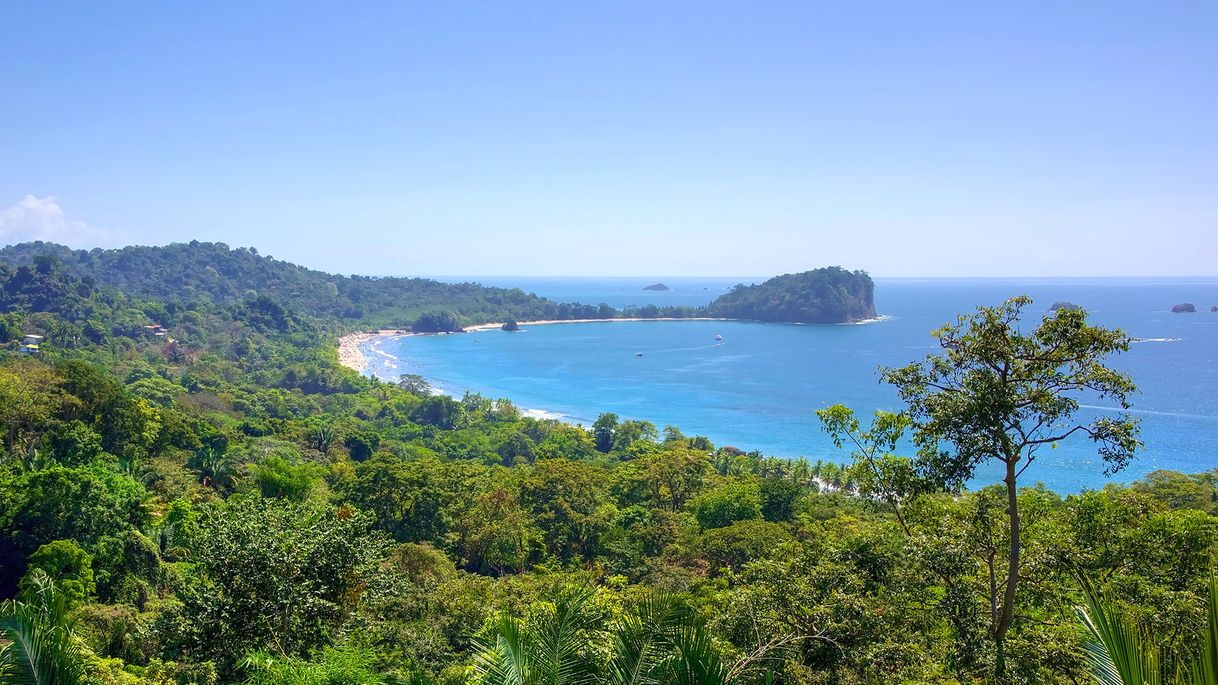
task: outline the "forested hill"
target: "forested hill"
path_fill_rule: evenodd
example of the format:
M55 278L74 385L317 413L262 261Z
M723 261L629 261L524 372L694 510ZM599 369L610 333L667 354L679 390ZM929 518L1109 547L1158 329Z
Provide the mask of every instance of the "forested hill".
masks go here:
M517 288L486 287L476 283L451 284L424 278L348 276L325 273L263 255L253 248L230 248L227 244L192 241L157 247L131 246L118 249L73 250L65 246L39 241L0 248L0 267L34 267L41 259L44 271L51 269L92 285L110 286L130 296L167 303L208 302L222 307L255 300L346 327L363 326L406 328L428 332L458 330L463 326L497 321L604 319L622 316L643 318L707 316L775 322L842 323L874 317L873 284L867 273L832 267L776 277L758 285L739 285L707 307L667 306L629 307L620 311L605 304L558 303Z
M115 287L129 295L162 301L210 301L221 306L263 295L288 308L324 319L343 319L376 325L405 327L413 324L421 314L441 309L456 315L452 320L469 323L516 319L574 318L616 315L611 308L565 306L517 289L489 288L473 283L451 284L423 278L347 276L329 274L261 255L253 248L230 248L227 244L192 241L159 247L135 246L112 250L74 250L60 245L38 242L9 246L0 250L0 264L27 267L43 256L58 260L57 268L73 276Z
M800 273L783 275L752 286L739 285L710 304L708 311L710 316L773 322L810 323L849 323L876 317L873 297L875 284L865 271L849 271L839 267L828 267Z
M826 428L861 444L846 467L840 452L823 453L827 461L780 460L637 419L601 413L589 428L530 416L505 399L435 395L418 376L387 384L338 365L333 330L350 323L297 312L266 293L229 302L144 297L104 284L98 266L58 265L48 253L25 267L0 263L0 681L102 685L501 685L503 672L557 673L549 654L563 653L562 674L546 683L708 685L1030 684L1091 682L1077 607L1086 602L1080 575L1117 603L1103 615L1138 617L1145 642L1181 664L1218 625L1206 624L1218 541L1218 474L1153 473L1144 481L1062 497L1039 486L1018 489L1014 504L1025 513L1018 593L1005 643L996 645L991 627L1003 588L992 561L1009 558L1009 497L1001 486L959 492L922 475L917 456L875 455L886 439L899 440L905 415L879 414L872 429L861 428L845 406L818 412ZM260 267L308 278L316 273L261 261L252 254L232 257L262 277ZM1085 324L1085 312L1064 309L1044 326ZM993 678L999 653L1010 677Z

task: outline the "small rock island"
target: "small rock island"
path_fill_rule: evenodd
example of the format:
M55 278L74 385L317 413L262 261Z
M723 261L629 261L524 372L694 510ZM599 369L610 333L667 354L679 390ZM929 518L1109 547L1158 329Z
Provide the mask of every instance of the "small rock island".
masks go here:
M1190 303L1175 304L1171 309L1171 313L1195 313L1196 309L1195 305Z
M1212 306L1210 310L1211 313L1218 313L1218 306Z
M643 288L643 290L648 291L668 291L672 289L664 283L654 283Z
M1057 301L1052 304L1049 310L1055 312L1059 310L1081 310L1084 308L1079 305L1066 301Z
M502 331L514 332L520 330L518 322L513 319L509 319L503 323L501 327Z
M747 285L739 284L727 293L715 299L707 308L710 317L786 323L852 323L877 317L873 302L874 283L866 271L851 271L838 267L827 267L795 274L788 274L772 278L760 284Z

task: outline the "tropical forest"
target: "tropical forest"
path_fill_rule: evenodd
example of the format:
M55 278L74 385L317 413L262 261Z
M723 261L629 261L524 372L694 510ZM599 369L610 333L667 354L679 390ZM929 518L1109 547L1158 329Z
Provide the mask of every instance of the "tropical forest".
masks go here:
M1218 641L1213 567L1218 518L1218 474L1157 471L1130 483L1061 496L1024 473L1042 445L1064 440L1092 441L1098 469L1118 470L1139 452L1137 423L1124 417L1074 425L1075 391L1096 392L1126 407L1136 387L1104 361L1130 343L1124 333L1091 326L1082 310L1061 309L1037 321L1020 297L972 312L938 332L943 352L880 373L907 403L904 412L861 415L842 405L807 413L841 448L815 461L780 459L605 412L589 427L526 416L506 399L436 394L417 376L384 382L338 365L337 338L361 326L410 325L385 305L408 290L415 310L447 306L463 323L535 316L548 302L522 293L394 280L392 298L361 300L379 282L319 276L246 251L206 243L89 254L41 244L8 249L0 281L0 682L115 685L321 684L566 685L571 684L1214 683ZM976 483L978 466L995 463L1006 478Z

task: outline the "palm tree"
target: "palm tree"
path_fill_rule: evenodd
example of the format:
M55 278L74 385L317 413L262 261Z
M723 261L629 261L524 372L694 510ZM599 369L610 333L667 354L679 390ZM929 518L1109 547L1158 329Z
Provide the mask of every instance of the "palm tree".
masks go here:
M475 669L480 685L726 685L730 675L704 629L694 623L692 614L671 597L657 594L647 599L607 627L591 605L592 590L580 590L561 596L550 611L525 621L507 614L500 616L487 635L475 639ZM607 662L600 659L594 646L607 643L613 646Z
M584 635L592 626L594 619L590 606L592 591L582 590L559 598L552 611L536 617L526 624L518 617L505 612L498 619L487 636L475 639L475 669L482 685L579 685L596 683L594 663L586 651Z
M801 485L805 486L813 479L812 469L806 457L800 457L793 465L791 475L792 479Z
M219 490L232 489L237 487L239 466L236 461L221 449L211 446L205 446L197 452L187 465L199 471L201 483L206 486Z
M0 647L0 676L7 685L76 685L83 680L85 648L74 633L67 619L67 607L63 596L56 589L52 580L41 569L34 569L24 581L20 598L0 603L0 639L9 643Z
M1087 632L1084 648L1094 681L1100 685L1212 685L1218 682L1218 581L1211 575L1207 613L1207 626L1195 655L1166 653L1156 639L1138 626L1132 618L1121 613L1113 602L1084 580L1083 584L1085 605L1075 609Z

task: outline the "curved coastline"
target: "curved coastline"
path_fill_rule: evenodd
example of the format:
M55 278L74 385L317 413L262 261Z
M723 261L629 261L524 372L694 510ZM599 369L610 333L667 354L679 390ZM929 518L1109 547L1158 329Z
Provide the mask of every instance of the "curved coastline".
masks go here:
M767 322L752 320L715 317L641 317L594 319L541 320L517 322L519 326L553 325L566 324L664 321L668 322L687 321L712 321L758 323L777 323L783 325L856 325L881 322L892 318L886 315L879 315L872 318L835 324L812 324L789 322ZM374 331L360 331L340 337L338 349L339 363L343 366L363 374L368 362L361 349L362 345L380 337L397 337L417 335L441 335L450 333L416 333L399 329L382 329ZM470 326L464 329L466 333L500 329L505 322L492 322Z
M367 361L361 349L362 345L380 337L411 335L412 333L397 329L383 329L375 331L364 331L348 334L339 338L338 353L338 360L341 365L362 374L367 366Z

